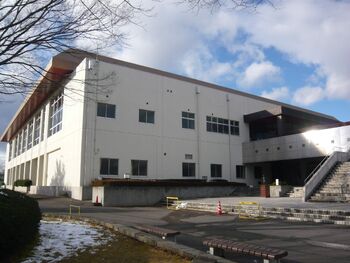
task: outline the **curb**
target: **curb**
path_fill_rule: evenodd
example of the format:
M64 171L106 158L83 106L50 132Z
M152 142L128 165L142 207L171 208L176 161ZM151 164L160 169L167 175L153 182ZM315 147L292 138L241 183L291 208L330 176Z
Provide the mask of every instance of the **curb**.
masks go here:
M109 223L99 220L81 216L58 215L58 214L43 213L41 217L46 218L73 219L88 223L96 224L111 229L131 238L135 239L139 241L147 244L178 255L187 258L191 259L193 263L236 263L234 262L217 256L211 255L199 250L183 245L162 239L158 237L138 230L131 227L119 224Z

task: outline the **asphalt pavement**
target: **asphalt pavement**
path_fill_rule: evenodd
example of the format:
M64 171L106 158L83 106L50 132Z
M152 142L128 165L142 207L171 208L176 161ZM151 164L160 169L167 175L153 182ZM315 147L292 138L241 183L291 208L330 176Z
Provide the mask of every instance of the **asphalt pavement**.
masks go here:
M207 249L201 243L206 238L222 238L280 249L287 250L289 254L282 262L297 262L338 263L350 262L350 227L335 225L295 222L268 219L259 221L253 220L242 220L233 215L217 215L212 213L183 210L168 210L164 207L94 207L91 202L61 198L48 198L38 199L42 212L54 214L68 214L70 204L81 206L81 216L101 220L105 222L131 226L139 224L156 225L175 230L181 231L181 235L177 239L178 243L204 251ZM239 262L262 262L254 258L228 254L227 257Z

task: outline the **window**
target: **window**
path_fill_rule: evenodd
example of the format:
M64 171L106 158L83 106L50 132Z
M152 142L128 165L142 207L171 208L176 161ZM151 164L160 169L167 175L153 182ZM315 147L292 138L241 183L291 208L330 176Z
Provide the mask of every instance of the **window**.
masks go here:
M183 177L195 177L195 163L182 163Z
M42 119L43 121L41 123L40 140L43 141L44 137L44 132L45 124L44 126L45 114L45 108L43 108L42 113Z
M14 156L15 158L18 154L17 153L17 148L18 140L16 137L14 140L14 149L13 147Z
M139 176L147 176L147 160L131 160L132 175Z
M207 119L207 131L210 132L220 133L225 134L229 134L229 129L231 135L239 135L239 122L237 121L220 118L211 116L207 116L206 121Z
M139 109L139 122L148 123L154 123L155 121L155 113L156 112L147 110Z
M246 178L245 173L245 167L241 165L236 165L236 178L240 179L244 179Z
M51 100L50 104L50 108L49 127L49 136L50 136L56 133L61 130L62 126L62 122L63 104L63 93L61 93Z
M228 121L227 119L217 118L218 117L207 116L207 131L212 132L220 133L229 134L229 130Z
M27 143L28 130L27 127L26 127L23 132L23 141L22 148L22 152L25 152L26 151Z
M10 161L12 157L12 151L13 141L10 141L9 146L9 152L8 161Z
M34 142L33 144L34 146L38 144L40 139L40 128L41 118L39 113L35 118L34 127Z
M222 176L222 165L220 164L211 164L211 177L216 178L221 178Z
M239 136L239 123L238 121L230 120L230 127L231 135L235 135Z
M98 103L97 106L97 116L109 118L115 118L116 108L116 106L112 104L100 103Z
M254 178L256 179L260 179L258 180L262 179L263 174L263 170L262 167L258 166L255 166L254 169Z
M33 139L33 120L31 120L29 124L28 135L27 149L30 149L32 147Z
M22 133L20 133L18 137L18 144L17 155L20 155L21 154L22 146Z
M186 112L182 112L182 128L191 129L195 129L195 115L194 113Z
M193 155L191 154L185 154L185 158L186 160L188 159L192 160L190 159L193 159Z
M103 175L118 175L118 159L101 158L100 161L100 174Z

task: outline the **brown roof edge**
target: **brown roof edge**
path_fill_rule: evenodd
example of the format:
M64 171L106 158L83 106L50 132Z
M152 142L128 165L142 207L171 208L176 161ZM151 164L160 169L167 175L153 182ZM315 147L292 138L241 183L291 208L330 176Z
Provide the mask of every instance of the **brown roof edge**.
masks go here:
M59 68L55 63L53 57L45 68L44 73L39 79L36 86L32 90L26 97L13 117L1 136L0 141L5 142L10 140L18 131L29 118L31 118L36 111L53 91L54 91L54 87L50 85L54 84L64 77L67 73L71 72L71 70Z

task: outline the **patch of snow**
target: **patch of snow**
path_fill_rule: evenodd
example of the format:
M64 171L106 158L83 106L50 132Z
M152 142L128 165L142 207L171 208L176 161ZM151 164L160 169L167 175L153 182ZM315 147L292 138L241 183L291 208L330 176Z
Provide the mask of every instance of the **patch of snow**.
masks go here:
M42 262L59 262L64 258L74 256L77 252L86 250L86 248L90 248L106 244L111 240L111 235L106 235L106 232L101 228L78 222L46 221L42 220L39 228L40 240L38 245L34 249L32 255L23 261L23 263Z
M180 204L176 206L176 210L182 209L186 209L187 208L187 204L189 203L185 202L181 202Z
M7 196L8 198L8 194L2 191L0 191L0 195Z

